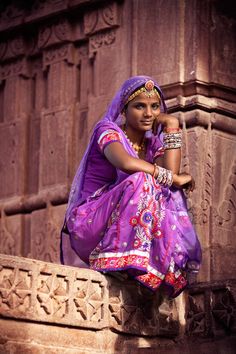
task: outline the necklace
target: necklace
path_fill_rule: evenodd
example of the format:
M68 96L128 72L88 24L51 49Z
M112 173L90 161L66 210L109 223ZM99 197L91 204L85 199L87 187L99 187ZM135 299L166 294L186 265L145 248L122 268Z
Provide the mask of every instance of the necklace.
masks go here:
M143 139L143 143L142 141L141 145L138 145L131 142L127 135L126 131L124 130L123 129L124 134L126 137L128 141L131 146L135 151L137 154L142 151L144 151L145 147L145 142Z

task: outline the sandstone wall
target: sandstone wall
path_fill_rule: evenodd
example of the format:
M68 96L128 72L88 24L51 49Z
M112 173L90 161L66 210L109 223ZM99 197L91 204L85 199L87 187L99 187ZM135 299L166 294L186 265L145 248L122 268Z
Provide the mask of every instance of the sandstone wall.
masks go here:
M13 1L1 1L0 8L0 226L0 252L7 255L26 257L59 264L59 235L72 178L83 153L94 125L104 112L108 103L122 82L131 75L144 74L153 76L161 85L165 94L169 111L179 118L183 127L184 144L182 166L183 170L189 171L196 177L196 191L188 198L189 208L203 247L203 264L198 279L196 302L191 302L192 312L198 318L208 318L203 307L212 304L214 284L221 284L225 290L227 281L235 280L236 260L235 228L236 182L235 138L236 130L235 112L236 102L236 48L235 44L236 22L235 10L230 1L178 0L126 0L122 1L88 0L32 0L27 2ZM205 286L204 294L208 294L208 300L202 295L200 281ZM203 326L205 335L210 332ZM231 331L231 321L227 328ZM197 324L193 331L198 332Z

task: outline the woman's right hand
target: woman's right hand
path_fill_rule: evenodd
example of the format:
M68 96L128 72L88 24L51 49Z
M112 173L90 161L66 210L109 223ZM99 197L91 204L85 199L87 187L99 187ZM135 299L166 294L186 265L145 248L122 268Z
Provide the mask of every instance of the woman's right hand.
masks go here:
M185 173L182 173L178 174L174 174L173 177L173 185L179 188L183 188L187 190L187 192L193 191L195 187L195 182L193 178L190 174Z

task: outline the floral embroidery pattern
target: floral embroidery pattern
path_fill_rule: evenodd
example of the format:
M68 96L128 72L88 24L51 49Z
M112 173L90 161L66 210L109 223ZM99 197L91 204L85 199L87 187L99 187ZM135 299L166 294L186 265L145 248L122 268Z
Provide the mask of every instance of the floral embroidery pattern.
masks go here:
M161 223L165 217L165 210L163 204L163 198L162 194L158 193L158 188L154 190L152 180L150 180L152 177L148 175L145 175L145 180L143 186L143 192L141 193L137 208L138 209L136 215L131 217L129 222L135 230L136 235L134 243L134 248L146 251L149 251L151 246L151 242L153 238L162 238L163 235L160 229Z
M149 257L147 252L131 251L132 252L118 253L116 254L112 253L100 254L99 258L91 254L90 259L90 268L100 271L112 270L116 271L119 270L123 270L133 268L147 271L147 273L142 275L137 276L134 278L147 287L154 291L158 289L162 282L169 286L173 289L172 297L177 296L187 284L187 281L181 272L172 270L175 266L173 260L172 261L170 268L166 275L161 274L161 273L149 266Z
M160 286L163 281L163 280L150 272L149 273L136 277L136 279L153 290L155 290Z
M89 258L90 268L99 271L105 272L118 271L122 270L151 290L156 291L162 284L166 286L171 297L176 297L187 285L186 275L181 269L181 264L184 270L188 259L186 255L186 251L182 244L182 235L179 230L179 217L185 221L187 215L180 210L168 209L169 190L165 190L155 181L151 175L143 173L141 175L137 173L130 177L131 182L126 188L130 188L131 198L123 199L124 190L119 196L118 202L111 201L112 208L104 232L99 243L90 254ZM102 237L107 233L112 241L112 248ZM129 230L130 239L122 238L124 234L124 227ZM127 215L124 211L123 205L129 206L130 213ZM166 242L166 230L167 226L169 234L168 242ZM135 188L137 182L139 189ZM152 246L155 253L152 251Z
M107 129L109 130L104 131L100 136L98 140L98 144L101 151L103 151L105 147L108 143L117 141L121 142L122 140L120 134L116 131L111 129Z
M120 206L119 203L118 203L112 213L108 221L107 227L109 228L111 225L118 221L120 215L120 211L119 210Z
M90 259L90 266L92 269L101 270L109 269L110 270L119 270L120 268L125 269L132 267L135 268L143 269L145 270L147 268L149 259L148 253L144 252L140 252L130 251L132 252L128 252L113 254L115 253L107 254L100 254L99 258L95 257L91 254Z
M182 273L178 274L177 274L173 272L168 272L165 277L165 283L173 288L173 292L172 297L176 297L186 286L188 282Z

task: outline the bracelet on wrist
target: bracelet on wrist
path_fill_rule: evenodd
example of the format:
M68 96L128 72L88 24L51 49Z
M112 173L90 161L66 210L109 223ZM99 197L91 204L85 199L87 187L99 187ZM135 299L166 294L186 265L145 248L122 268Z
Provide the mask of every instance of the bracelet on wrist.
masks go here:
M163 135L163 139L164 147L165 150L170 149L172 149L181 148L182 144L182 137L181 130L177 132L168 132L170 133L165 132Z
M158 174L156 178L156 179L159 183L160 184L164 184L162 185L170 187L172 185L173 181L173 175L172 171L166 169L162 167L158 166Z
M156 179L158 175L158 167L156 163L154 163L153 167L154 165L154 168L152 176Z
M181 130L181 128L177 127L173 128L175 127L165 127L163 131L166 133L175 132L180 132Z

